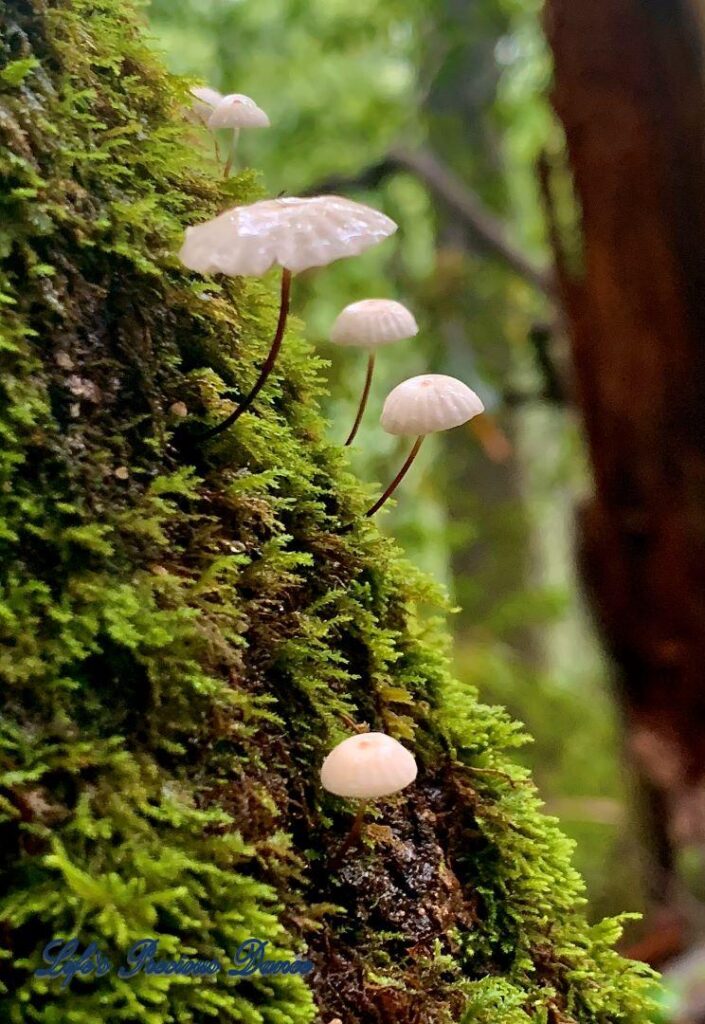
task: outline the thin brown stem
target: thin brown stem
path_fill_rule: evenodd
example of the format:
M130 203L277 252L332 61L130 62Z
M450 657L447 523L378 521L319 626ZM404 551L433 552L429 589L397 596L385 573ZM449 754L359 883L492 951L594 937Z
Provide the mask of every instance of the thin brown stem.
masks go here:
M366 516L370 517L376 513L386 502L394 492L402 481L413 463L420 449L422 443L424 439L424 435L417 438L405 462L396 476L376 503L367 511Z
M369 351L366 377L356 417L351 431L344 445L349 446L356 436L366 408L370 392L371 385L373 377L376 356L374 351Z
M338 849L328 866L328 870L332 870L339 866L345 853L361 839L362 826L369 801L363 800L359 806L354 820L350 830Z
M281 283L281 296L279 316L276 330L268 356L263 365L256 383L237 408L222 422L209 430L202 435L201 440L206 440L216 436L234 424L251 405L266 381L274 366L283 340L289 309L292 272L283 267Z

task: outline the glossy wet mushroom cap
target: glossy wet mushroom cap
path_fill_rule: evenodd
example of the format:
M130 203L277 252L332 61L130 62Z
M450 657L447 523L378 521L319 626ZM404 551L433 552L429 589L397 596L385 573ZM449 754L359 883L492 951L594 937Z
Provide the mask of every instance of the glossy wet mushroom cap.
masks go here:
M380 211L337 195L305 198L291 197L263 201L234 208L207 222L187 229L185 240L179 255L182 263L190 269L204 273L221 273L231 276L261 276L276 264L296 274L311 267L324 266L338 259L360 254L395 232L398 225Z
M406 380L392 390L385 401L380 421L384 430L392 435L422 436L461 425L484 411L484 406L479 396L461 381L451 376L436 374L424 374Z
M321 782L326 790L340 796L365 800L374 799L396 793L412 783L417 776L417 766L413 755L395 739L383 733L371 732L349 737L333 748L324 761L320 772Z
M415 336L418 332L418 326L412 313L402 304L396 301L387 299L365 299L346 306L337 317L330 332L330 340L337 345L372 349Z

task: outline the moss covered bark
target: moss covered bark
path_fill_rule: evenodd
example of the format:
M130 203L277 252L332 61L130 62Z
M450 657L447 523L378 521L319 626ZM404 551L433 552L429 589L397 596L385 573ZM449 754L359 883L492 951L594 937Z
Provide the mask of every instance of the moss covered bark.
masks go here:
M361 515L368 497L349 474L344 453L329 443L316 400L323 387L319 364L306 341L291 329L276 373L249 416L203 452L192 443L192 433L230 408L221 395L242 393L252 384L276 319L276 293L261 282L195 281L173 258L184 224L259 194L246 174L224 188L189 144L178 115L185 91L146 49L135 10L124 0L16 0L0 3L0 619L3 714L0 729L0 972L5 986L0 1019L14 1022L200 1022L214 1018L251 1024L388 1022L638 1021L645 1017L648 979L611 950L619 925L586 926L567 840L539 811L533 787L505 752L522 741L516 726L449 677L442 630L427 614L439 595ZM308 954L316 966L310 978L183 979L168 977L78 979L68 988L32 975L48 939L73 935L97 943L116 965L136 938L158 937L163 954L227 958L250 935L269 941L275 950ZM421 764L416 787L380 805L363 849L333 870L330 865L350 823L350 807L320 792L316 771L330 745L350 732L352 721L388 731L412 746ZM170 409L185 402L191 415L181 422Z

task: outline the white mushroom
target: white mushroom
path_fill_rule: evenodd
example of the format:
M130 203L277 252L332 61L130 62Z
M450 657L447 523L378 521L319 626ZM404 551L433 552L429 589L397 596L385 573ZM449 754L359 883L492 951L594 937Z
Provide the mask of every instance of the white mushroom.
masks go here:
M360 254L396 231L398 225L380 211L339 196L319 196L310 198L285 197L233 208L207 222L187 229L185 241L179 256L185 266L203 273L221 273L231 276L261 276L276 264L295 274L312 267L323 266L341 258Z
M270 120L266 113L258 106L254 100L243 94L229 94L219 98L212 111L208 121L208 127L212 130L224 128L239 129L243 127L270 127Z
M413 755L393 737L377 732L369 732L351 736L339 743L326 757L321 768L320 776L323 787L330 792L345 797L366 800L374 799L396 793L412 783L417 776L417 767Z
M394 435L424 435L453 428L466 422L484 411L484 406L477 394L457 378L440 374L424 374L406 380L392 390L385 401L380 422L385 431Z
M368 350L368 362L365 382L353 426L345 442L345 446L349 446L357 434L368 400L373 377L377 348L401 340L410 338L418 334L418 326L411 312L402 303L386 299L367 299L347 305L338 316L331 329L330 340L337 345L361 347Z
M243 94L229 94L220 98L212 111L207 123L209 128L213 131L224 128L233 129L232 141L228 157L224 166L224 178L229 176L234 160L241 128L260 127L270 127L269 117L256 103L253 99Z
M203 273L220 273L230 276L261 276L276 264L282 268L280 315L272 346L255 385L236 410L222 423L208 432L204 437L211 437L230 426L249 408L271 371L282 343L288 311L292 275L312 267L324 266L338 259L360 254L397 231L396 223L381 212L337 195L306 198L290 197L263 201L229 210L212 220L188 229L178 258L187 268Z
M215 108L223 98L220 92L208 86L195 86L190 89L193 100L191 109L186 112L187 119L192 122L206 127ZM213 134L213 140L216 162L220 163L220 152L217 137Z
M484 411L484 405L476 393L456 378L437 374L424 374L406 380L392 390L385 401L380 421L384 430L392 435L417 436L406 462L380 499L366 512L368 517L376 513L394 492L405 476L417 455L425 436L431 433L453 428L467 422Z
M410 338L418 334L418 326L411 312L402 304L396 301L387 299L365 299L346 306L337 317L331 329L330 338L332 342L341 346L349 346L373 349L401 340Z
M335 746L321 766L321 782L325 790L340 797L348 797L361 802L354 821L328 867L330 871L341 862L345 853L360 837L368 801L398 793L413 782L416 777L416 762L413 755L397 740L380 732L364 732L354 736L349 736Z
M207 86L194 86L189 90L194 99L191 110L191 113L197 122L206 125L215 108L223 98L220 92Z
M351 736L335 746L325 759L320 772L321 783L325 789L337 795L359 800L360 804L352 826L329 866L329 870L340 864L346 852L360 836L366 807L369 800L393 794L410 785L416 779L417 767L413 755L395 739L383 733L369 732Z

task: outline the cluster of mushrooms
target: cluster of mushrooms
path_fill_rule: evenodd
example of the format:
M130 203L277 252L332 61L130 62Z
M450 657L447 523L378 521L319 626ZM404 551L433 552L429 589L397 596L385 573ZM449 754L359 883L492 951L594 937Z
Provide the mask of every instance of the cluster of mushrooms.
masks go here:
M398 228L393 220L371 207L333 194L313 197L283 197L235 207L206 222L188 228L178 257L186 268L204 274L222 274L229 277L262 276L274 266L281 267L280 306L278 321L270 350L252 387L231 414L202 435L202 440L213 438L234 425L251 407L274 367L284 338L293 276L311 268L325 266L339 259L358 255L392 235ZM395 387L385 399L380 421L383 429L390 434L415 438L405 463L378 500L366 512L367 517L374 515L395 491L410 468L426 435L459 426L485 411L480 398L460 380L446 375L425 374L407 379ZM346 738L329 753L321 769L321 785L331 793L361 801L357 817L343 848L358 836L367 801L396 793L415 780L417 769L413 755L391 736L368 731ZM345 307L332 325L330 340L337 345L358 347L367 351L367 372L355 420L344 445L352 444L366 410L378 348L415 336L419 329L411 312L398 301L368 298ZM210 130L231 129L233 141L223 170L227 178L232 167L239 133L242 127L267 127L270 120L252 99L239 93L223 96L211 88L199 87L192 90L195 103L190 117Z

